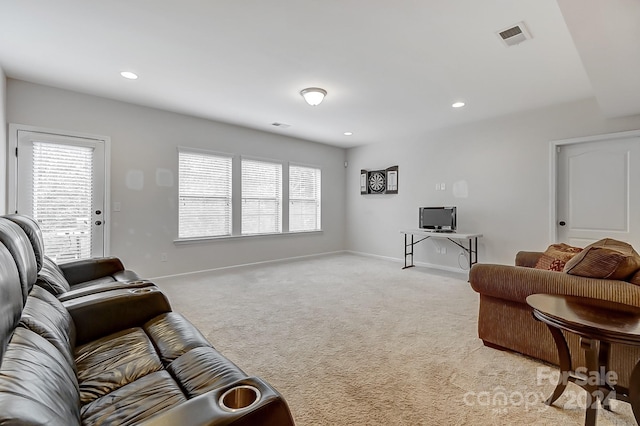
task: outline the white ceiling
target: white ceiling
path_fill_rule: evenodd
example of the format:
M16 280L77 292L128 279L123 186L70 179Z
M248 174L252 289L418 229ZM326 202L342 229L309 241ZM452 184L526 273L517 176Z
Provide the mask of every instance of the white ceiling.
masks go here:
M342 0L113 0L100 2L81 0L0 0L0 65L8 77L53 86L343 147L421 139L429 130L595 96L606 116L640 114L640 25L640 2L634 0ZM523 20L534 38L514 47L505 47L495 33ZM309 86L320 86L329 92L321 106L306 106L298 91ZM118 74L127 69L140 75L137 81L125 80ZM454 110L450 104L460 99L468 106ZM275 128L273 122L290 123L289 129ZM354 136L343 136L344 131L354 131Z

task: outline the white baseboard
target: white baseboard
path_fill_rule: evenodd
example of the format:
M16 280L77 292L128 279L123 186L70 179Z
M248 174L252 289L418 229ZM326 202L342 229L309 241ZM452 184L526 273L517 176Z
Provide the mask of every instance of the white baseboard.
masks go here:
M168 275L149 278L152 282L154 279L171 278L201 273L225 270L245 267L250 266L263 265L290 261L324 256L338 254L348 252L344 250L327 252L308 255L277 259L250 263L240 264L208 269Z
M202 273L240 268L250 266L265 265L318 257L346 253L388 261L400 264L405 264L403 259L350 250L340 250L338 251L328 252L270 260L265 261L241 264L188 272L148 278L149 280L179 277ZM468 270L441 265L414 261L414 265L418 267L422 267L461 274L467 274Z
M428 263L424 262L418 262L414 261L414 266L425 267L425 268L436 269L445 271L450 272L467 274L469 271L468 269L464 269L441 265ZM394 262L404 264L404 259L385 256L377 255L369 253L346 250L347 253L380 259Z

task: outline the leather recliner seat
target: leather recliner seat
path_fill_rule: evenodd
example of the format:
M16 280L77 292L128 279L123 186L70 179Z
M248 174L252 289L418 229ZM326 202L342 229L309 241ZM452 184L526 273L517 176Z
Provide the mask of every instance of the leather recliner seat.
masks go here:
M33 218L18 214L10 214L3 217L19 225L28 237L36 257L38 277L37 285L43 287L62 301L90 294L121 288L139 288L154 285L150 281L141 279L134 271L125 269L120 259L116 257L110 257L83 259L57 265L54 261L44 254L44 242L42 233L38 224Z
M156 287L127 289L120 288L80 297L63 302L41 287L35 285L40 254L35 253L27 236L20 226L4 217L0 220L0 424L53 425L207 424L212 425L294 425L286 403L280 394L261 379L250 377L216 350L191 323L178 313L173 312L165 295ZM248 401L245 407L225 406L223 396L238 389L255 389L256 401Z

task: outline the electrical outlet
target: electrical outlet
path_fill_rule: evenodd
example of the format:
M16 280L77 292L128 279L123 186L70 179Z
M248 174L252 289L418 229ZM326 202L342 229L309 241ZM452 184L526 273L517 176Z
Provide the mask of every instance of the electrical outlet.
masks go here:
M436 253L440 254L441 253L441 249L440 247L436 247Z
M167 253L161 253L161 259L160 257L161 262L167 262L168 258Z

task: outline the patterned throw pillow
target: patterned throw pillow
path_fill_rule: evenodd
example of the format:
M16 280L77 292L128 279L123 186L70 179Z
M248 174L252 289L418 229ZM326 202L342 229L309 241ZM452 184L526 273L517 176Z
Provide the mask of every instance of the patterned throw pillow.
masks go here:
M583 251L568 262L563 270L567 273L573 275L595 278L603 278L615 280L622 280L629 279L634 273L640 269L640 256L629 243L606 238L585 247Z
M562 243L550 245L538 260L534 268L561 272L564 270L565 264L577 254L581 252L582 248L572 246Z

